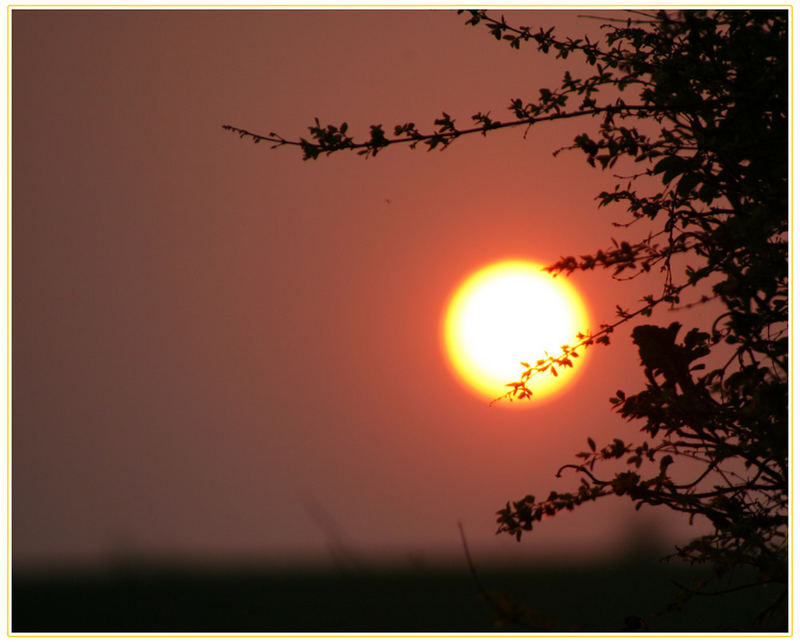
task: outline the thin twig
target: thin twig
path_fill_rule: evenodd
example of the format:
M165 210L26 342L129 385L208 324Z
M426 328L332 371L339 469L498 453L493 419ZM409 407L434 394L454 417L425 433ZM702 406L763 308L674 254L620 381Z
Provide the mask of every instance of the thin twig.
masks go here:
M480 581L471 557L462 523L459 520L458 524L464 552L468 567L478 590L483 599L485 600L494 607L497 608L497 605L485 589Z
M490 126L483 125L461 130L443 131L415 136L387 139L378 146L381 148L396 144L425 142L438 136L450 142L456 138L465 135L524 125L530 125L541 122L612 113L621 114L628 112L643 112L662 111L666 109L647 105L614 105L580 110L572 112L559 112L545 116L524 118L519 120L494 123ZM325 149L320 144L286 139L277 134L262 135L236 126L225 124L222 128L237 135L241 138L249 138L256 142L269 142L279 146L285 145L315 148L324 153L342 150L375 149L375 144L370 141L360 143L350 142L344 142L334 149Z

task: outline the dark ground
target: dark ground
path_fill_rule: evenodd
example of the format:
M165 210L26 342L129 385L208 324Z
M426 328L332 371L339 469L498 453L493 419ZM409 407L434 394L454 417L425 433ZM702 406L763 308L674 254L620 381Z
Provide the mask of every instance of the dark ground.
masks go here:
M666 608L679 594L673 580L690 587L699 570L657 562L631 562L590 567L536 567L479 570L479 580L495 605L483 598L467 566L436 569L371 568L354 571L318 570L281 571L255 568L223 571L198 568L175 568L126 564L112 570L34 574L14 573L12 591L12 632L401 632L606 631L635 630L644 621L650 632L787 631L789 611L785 597L774 615L760 624L754 618L780 595L781 587L758 587L714 597L697 596L678 611ZM724 591L728 584L717 584L704 590ZM498 604L504 613L498 618Z

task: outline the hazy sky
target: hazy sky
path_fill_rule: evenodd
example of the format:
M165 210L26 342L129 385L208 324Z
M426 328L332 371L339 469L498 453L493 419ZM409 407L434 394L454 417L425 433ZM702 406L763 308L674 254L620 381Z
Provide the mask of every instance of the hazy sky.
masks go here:
M389 149L372 161L346 154L304 163L297 151L251 144L222 130L227 123L264 133L303 136L315 116L365 134L370 124L414 121L426 128L444 109L463 123L478 110L502 117L511 98L536 98L539 87L558 86L565 67L529 48L515 52L451 11L12 11L13 467L13 555L21 563L101 559L123 555L331 559L330 548L343 547L357 555L422 560L461 553L457 522L461 520L478 558L601 554L630 539L632 528L682 532L683 520L610 500L549 521L520 543L495 534L495 513L507 500L576 486L576 477L553 478L587 442L638 436L611 411L608 399L619 387L632 393L644 381L624 327L609 347L591 351L579 382L561 396L523 412L489 405L455 381L443 357L439 327L448 296L461 279L485 263L513 256L544 262L608 246L621 210L598 210L593 196L614 182L575 154L551 155L584 127L576 121L461 140L445 153ZM573 276L595 322L614 321L614 305L634 306L648 284L614 282L603 273ZM531 11L508 14L520 22L582 36L600 25L573 12Z

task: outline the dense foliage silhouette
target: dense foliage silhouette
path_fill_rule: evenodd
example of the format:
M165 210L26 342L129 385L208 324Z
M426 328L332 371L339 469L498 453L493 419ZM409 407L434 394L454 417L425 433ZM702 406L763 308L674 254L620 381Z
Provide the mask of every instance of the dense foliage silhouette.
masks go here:
M561 86L540 89L538 98L511 100L509 120L495 120L489 113L477 112L468 127L460 127L446 112L425 132L412 122L394 125L390 138L381 124L372 125L365 139L352 138L348 125L311 125L309 137L293 140L274 133L262 135L228 125L224 128L255 142L298 147L306 160L350 149L369 158L398 143L430 150L447 148L461 137L511 127L529 128L562 119L582 119L588 130L562 149L583 152L590 167L610 172L610 188L598 195L599 205L624 204L629 219L616 225L635 238L580 256L565 256L546 269L555 275L604 268L619 280L657 271L663 276L658 289L633 310L616 307L617 320L563 348L563 352L524 366L519 381L509 383L508 399L530 398L529 379L572 365L578 346L608 343L616 328L660 309L709 305L721 313L705 327L638 325L632 331L647 385L635 394L617 390L610 403L622 417L640 427L640 438L618 438L603 447L588 438L588 449L558 471L576 473L579 481L574 492L552 492L543 499L528 495L498 510L498 530L518 539L542 519L607 496L627 496L639 507L652 504L708 521L708 533L676 548L676 557L711 566L717 577L733 576L742 568L756 570L755 579L724 590L788 581L788 73L787 10L695 11L631 11L626 19L607 18L601 41L557 36L553 30L513 25L484 11L466 11L468 25L487 28L492 36L516 49L531 45L544 54L585 60L587 73L582 79L565 72ZM762 615L772 615L785 604L786 591ZM703 594L702 585L686 592Z

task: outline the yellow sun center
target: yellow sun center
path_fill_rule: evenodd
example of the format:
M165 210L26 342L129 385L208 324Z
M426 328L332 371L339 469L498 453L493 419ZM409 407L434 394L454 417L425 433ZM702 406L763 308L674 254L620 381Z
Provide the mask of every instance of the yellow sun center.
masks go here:
M457 375L475 392L484 398L494 399L508 391L507 383L518 381L523 370L522 361L535 365L539 359L561 355L563 345L576 345L576 334L590 330L588 314L579 294L564 278L555 278L543 271L541 265L523 260L508 260L489 265L473 273L457 288L446 309L443 326L445 351ZM534 375L528 383L534 402L563 389L574 379L584 360L582 353L578 359L572 359L574 368L557 368L558 376L547 373Z

